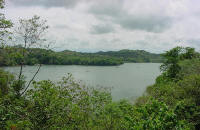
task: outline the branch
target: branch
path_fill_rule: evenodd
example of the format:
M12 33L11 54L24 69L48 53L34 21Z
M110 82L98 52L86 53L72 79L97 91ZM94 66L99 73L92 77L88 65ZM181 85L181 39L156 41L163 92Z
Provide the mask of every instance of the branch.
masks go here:
M39 71L41 67L41 64L40 64L36 72L32 78L29 82L25 89L21 94L20 96L21 96L26 92L29 87L31 83L35 78Z
M20 73L18 79L19 77L18 82L19 84L20 82L20 81L22 74L24 62L25 54L24 48L25 50L26 48L27 41L25 36L25 45L23 49L22 47L22 52L23 60L20 64Z
M20 72L18 78L19 82L20 81L23 69L23 64L21 62L20 67Z

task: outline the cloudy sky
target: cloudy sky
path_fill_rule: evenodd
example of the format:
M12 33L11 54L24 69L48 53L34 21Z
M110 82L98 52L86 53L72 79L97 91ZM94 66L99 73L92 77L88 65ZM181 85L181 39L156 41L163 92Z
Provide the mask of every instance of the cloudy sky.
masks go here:
M55 41L54 46L55 50L62 50L66 49L85 52L106 51L110 50L131 49L140 49L158 53L165 51L176 46L187 46L194 47L198 50L200 50L200 0L6 0L6 7L4 10L5 16L13 21L17 25L18 18L30 18L34 15L39 15L42 19L46 19L50 28L47 36L50 41Z

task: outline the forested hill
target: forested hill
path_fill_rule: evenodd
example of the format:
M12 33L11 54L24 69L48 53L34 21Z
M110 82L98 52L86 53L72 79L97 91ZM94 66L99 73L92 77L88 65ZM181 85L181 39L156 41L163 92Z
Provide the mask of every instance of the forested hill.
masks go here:
M121 59L124 62L132 62L139 63L137 62L142 63L140 62L149 63L147 62L159 63L163 62L164 58L159 54L152 53L142 50L134 50L122 49L124 50L116 51L101 51L94 53L85 53L73 51L67 50L60 52L61 53L68 55L74 55L79 56L77 55L88 56L103 56L117 58Z
M143 50L128 50L112 51L104 52L88 53L78 52L67 50L58 52L52 51L54 50L49 50L37 48L30 48L24 50L25 52L25 61L27 62L23 63L27 65L42 64L65 65L97 65L101 66L110 65L118 65L122 64L126 62L145 63L150 62L158 63L163 61L161 55L157 54L150 53ZM0 66L6 66L19 65L22 56L20 56L22 53L23 48L17 47L10 47L6 49L0 49Z
M122 58L124 62L159 62L157 63L163 62L163 59L160 54L156 54L152 53L142 50L133 50L123 49L125 50L115 51L102 52L98 52L95 54L101 55L105 55L109 56L114 57Z

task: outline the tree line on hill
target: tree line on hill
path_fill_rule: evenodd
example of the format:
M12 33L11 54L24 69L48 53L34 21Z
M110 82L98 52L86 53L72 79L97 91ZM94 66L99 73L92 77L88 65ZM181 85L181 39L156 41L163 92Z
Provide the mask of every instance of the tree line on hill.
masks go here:
M34 48L27 48L29 49L25 49L25 53L24 58L26 59L24 64L27 65L41 64L56 65L96 65L101 66L118 65L122 64L126 62L143 63L147 63L151 62L155 63L159 63L164 61L161 55L157 54L155 54L140 50L126 50L107 52L87 53L83 53L71 51L66 51L56 52L48 49ZM13 47L0 48L0 66L10 66L19 65L23 57L21 55L20 57L21 49L23 47L17 46Z
M143 63L147 63L151 62L152 63L162 63L164 60L162 56L160 55L162 54L156 54L152 53L142 50L133 50L123 49L125 50L116 51L100 52L95 53L95 54L114 57L120 58L125 62Z
M22 59L26 59L24 61L24 65L47 64L45 65L96 65L100 66L119 65L123 63L123 61L119 58L111 57L107 56L93 55L85 55L80 53L74 54L76 53L70 54L66 54L62 52L55 52L51 50L42 49L38 48L32 48L26 49L25 53L26 52L24 57L20 56L20 50L22 49L15 47L7 47L9 51L6 51L6 48L2 49L0 49L0 66L9 66L20 65Z

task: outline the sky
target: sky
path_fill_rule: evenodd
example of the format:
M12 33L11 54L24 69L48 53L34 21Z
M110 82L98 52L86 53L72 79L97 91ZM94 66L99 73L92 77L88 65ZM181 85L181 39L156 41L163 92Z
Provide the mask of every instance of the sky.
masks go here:
M51 46L55 50L60 51L65 49L69 50L85 52L108 51L114 51L123 49L144 50L155 53L161 53L177 46L193 47L200 51L200 0L6 0L6 5L4 11L6 18L12 20L16 27L19 19L28 19L38 14L42 19L46 19L47 23L50 27L46 36L49 41L53 43Z

